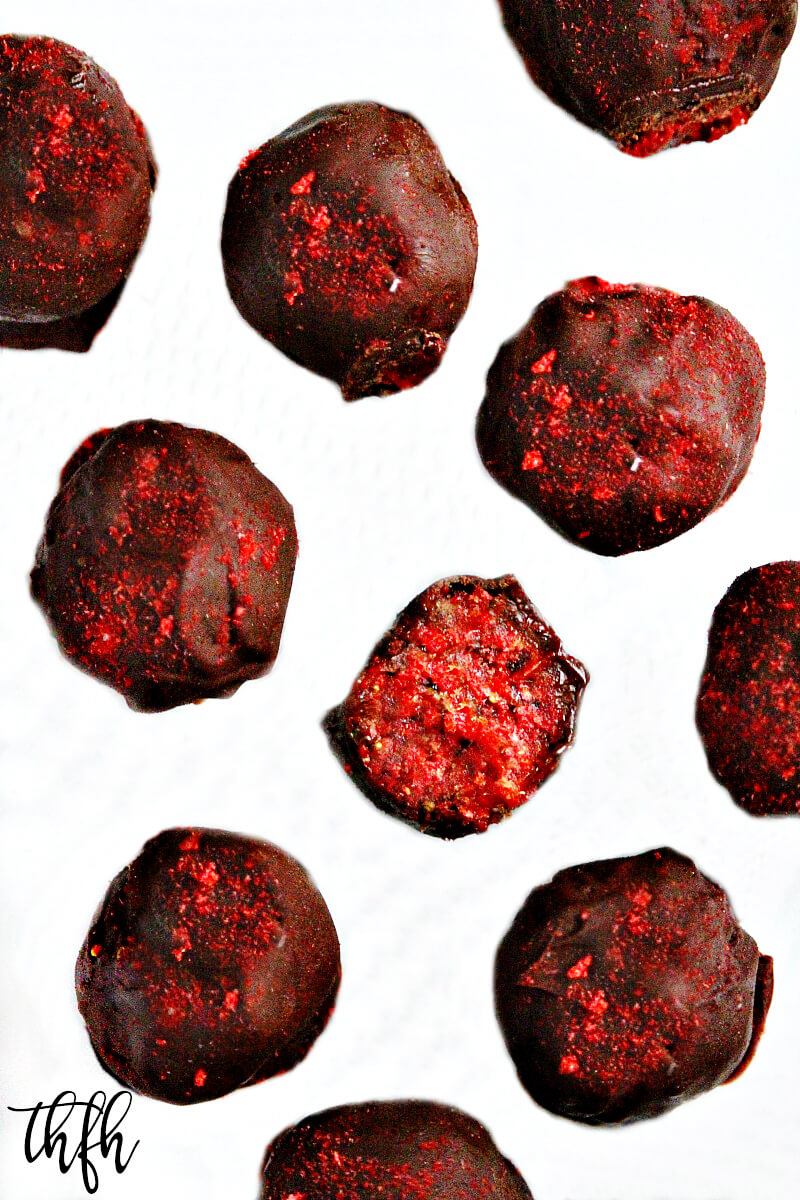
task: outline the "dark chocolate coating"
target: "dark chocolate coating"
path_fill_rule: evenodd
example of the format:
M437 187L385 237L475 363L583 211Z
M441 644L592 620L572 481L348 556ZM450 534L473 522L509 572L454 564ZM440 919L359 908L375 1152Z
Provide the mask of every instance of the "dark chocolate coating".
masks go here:
M377 647L343 703L324 720L332 747L355 782L377 806L426 833L450 839L481 832L527 801L557 767L561 755L573 740L577 711L588 676L581 663L565 654L559 641L512 575L491 580L462 575L433 584L406 606Z
M263 1166L260 1200L363 1200L500 1200L532 1200L531 1193L516 1168L501 1155L485 1128L477 1120L454 1108L427 1101L373 1102L342 1106L309 1116L280 1134L268 1148Z
M411 116L372 102L328 106L310 114L245 158L229 187L222 234L223 263L230 295L244 319L294 361L338 383L346 400L393 393L418 384L435 369L470 300L477 259L477 230L471 208L426 130Z
M172 423L145 420L98 432L80 447L62 472L60 489L51 506L31 577L33 596L43 610L64 654L77 666L121 692L132 708L150 713L206 698L230 696L244 682L267 673L277 654L298 550L291 505L240 449L218 435Z
M83 53L52 38L7 36L0 38L0 344L21 348L55 347L86 350L112 309L144 239L149 224L150 198L155 182L155 166L143 124L126 103L116 82Z
M96 336L104 326L117 306L127 280L123 281L98 303L77 316L42 322L28 321L0 321L0 347L20 350L55 349L76 353L84 353L90 350Z
M726 894L687 858L666 847L633 857L602 861L568 868L531 893L499 947L495 971L497 1017L523 1086L540 1105L559 1115L590 1124L616 1124L655 1116L734 1077L747 1065L760 1035L772 995L772 963L737 922Z
M612 139L623 152L642 157L672 146L695 141L712 141L745 123L772 89L783 53L791 40L797 17L797 0L683 0L681 4L642 0L500 0L505 27L520 53L534 82L554 101L586 125Z
M93 921L76 963L76 988L79 1008L99 1061L119 1082L143 1095L179 1105L214 1099L292 1068L304 1057L328 1021L340 981L339 942L328 909L303 867L286 853L269 843L211 829L171 829L148 841L137 858L115 877Z
M708 653L700 685L696 713L697 723L712 773L739 805L754 815L800 815L800 562L784 561L753 568L737 578L715 610L709 634Z
M486 468L498 482L572 542L601 555L618 555L659 546L693 527L733 494L747 471L759 433L765 388L765 368L756 342L730 313L708 300L643 285L611 285L592 277L571 282L541 303L521 331L501 348L488 376L486 396L477 418L477 444Z

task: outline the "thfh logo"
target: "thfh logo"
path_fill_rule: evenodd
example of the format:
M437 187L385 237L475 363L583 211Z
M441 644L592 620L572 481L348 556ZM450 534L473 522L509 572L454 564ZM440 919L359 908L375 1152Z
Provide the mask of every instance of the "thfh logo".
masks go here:
M103 1160L112 1158L115 1171L120 1175L126 1170L139 1144L138 1139L126 1154L123 1147L123 1137L119 1130L131 1107L132 1097L129 1091L120 1091L108 1099L103 1091L96 1091L87 1102L78 1101L75 1092L63 1091L49 1104L41 1102L29 1107L8 1107L12 1112L29 1114L24 1143L25 1159L32 1164L43 1155L49 1160L55 1157L61 1174L67 1174L78 1161L84 1186L89 1194L97 1193L99 1186L99 1174L91 1155L98 1150ZM74 1121L66 1128L75 1111L84 1110L81 1123Z

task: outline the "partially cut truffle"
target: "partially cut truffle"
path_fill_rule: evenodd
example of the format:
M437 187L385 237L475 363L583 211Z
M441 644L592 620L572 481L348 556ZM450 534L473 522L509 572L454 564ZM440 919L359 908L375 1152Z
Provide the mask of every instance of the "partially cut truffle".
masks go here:
M585 124L613 140L621 150L641 158L671 146L697 141L712 141L746 123L770 91L795 28L797 0L684 0L679 4L637 0L500 0L505 26L536 84L555 102Z
M582 665L564 653L556 633L547 625L513 576L492 580L466 576L441 580L419 595L399 615L395 623L376 648L343 704L327 715L326 725L333 747L360 788L379 807L430 834L451 839L483 831L526 801L557 767L560 755L572 742L578 706L588 677Z
M113 880L92 924L75 965L78 1005L98 1060L119 1082L145 1096L181 1105L214 1099L292 1068L304 1057L328 1021L340 980L339 942L328 909L303 868L285 852L268 843L225 832L203 829L171 829L148 841L138 857Z
M338 383L346 400L393 393L417 385L435 370L470 300L477 259L477 231L471 208L426 130L414 117L375 103L338 104L314 111L245 158L229 187L222 234L223 265L230 294L244 319L292 360Z
M155 166L146 133L138 116L128 107L116 82L83 53L50 37L0 36L0 347L86 350L114 307L145 236L149 224L150 200L155 181Z
M800 814L800 562L784 561L753 568L736 579L715 610L709 634L708 652L697 701L697 723L712 773L739 805L755 816Z
M502 1200L532 1200L529 1189L515 1167L501 1155L485 1128L475 1119L453 1108L427 1101L373 1102L342 1106L312 1115L281 1133L268 1148L263 1166L260 1200L363 1200Z
M754 940L739 926L725 893L682 855L665 848L634 856L570 867L531 893L499 947L494 974L499 1023L523 1085L538 1104L559 1115L590 1124L614 1124L652 1117L737 1076L748 1063L760 1035L772 995L772 959L760 954Z
M476 441L489 474L563 535L589 551L612 556L656 547L692 528L731 496L747 472L759 433L765 390L765 369L757 343L729 312L706 299L642 285L613 285L593 277L573 281L541 303L521 331L501 348L488 376L486 396L478 416Z
M297 542L292 510L283 496L240 449L219 435L173 423L145 420L98 432L82 445L63 470L59 492L51 505L32 575L32 589L65 655L78 667L121 692L132 708L151 713L205 698L230 696L242 683L267 673L277 654L296 560Z

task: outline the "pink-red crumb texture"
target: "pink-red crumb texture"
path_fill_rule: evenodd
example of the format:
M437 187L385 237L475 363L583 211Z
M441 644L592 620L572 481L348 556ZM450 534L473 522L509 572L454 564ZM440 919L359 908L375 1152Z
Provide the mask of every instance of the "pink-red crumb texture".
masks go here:
M261 1200L365 1200L369 1197L385 1197L389 1200L531 1200L531 1193L515 1167L500 1154L486 1130L476 1120L455 1109L427 1101L393 1101L344 1106L310 1116L277 1137L267 1150L262 1172Z
M115 878L92 923L75 967L78 1004L100 1063L126 1086L154 1098L182 1105L212 1099L290 1068L302 1059L328 1020L340 978L338 938L324 901L299 863L272 845L225 832L200 829L172 829L149 841L138 857Z
M243 682L267 672L277 656L298 546L291 506L241 450L217 435L175 424L147 420L101 431L83 442L62 472L61 487L50 509L32 576L33 595L42 607L65 655L82 669L121 692L132 708L155 712L205 697L230 695Z
M449 838L482 832L526 801L558 765L559 757L572 741L578 705L588 677L582 665L564 653L560 642L512 576L489 580L466 576L439 581L411 602L376 648L343 704L326 718L331 741L358 784L377 804L426 832Z
M494 478L572 542L602 555L618 555L659 546L695 526L733 494L747 471L759 433L765 392L765 367L755 340L729 312L710 301L644 285L612 285L593 276L573 281L541 303L521 331L501 348L488 376L486 395L477 420L477 441L482 460Z
M93 309L123 283L145 237L149 221L150 196L155 182L155 167L143 124L126 104L116 82L80 51L51 38L0 36L0 251L0 345L7 325L10 345L47 344L24 330L17 337L14 326L50 322L58 326L53 344L71 338L62 322ZM90 343L92 334L79 328L70 336ZM100 324L107 314L105 309L95 318ZM61 348L86 349L87 345L68 345Z
M414 387L436 368L470 298L476 265L477 232L470 206L427 133L415 118L380 105L366 102L332 106L313 112L245 158L230 185L222 235L222 254L231 297L247 321L293 360L338 383L347 400Z
M739 805L755 816L800 814L800 562L782 561L755 568L738 577L715 610L709 635L708 651L697 702L697 723L712 772Z
M796 25L797 0L552 0L545 4L530 0L500 0L504 22L534 81L549 97L585 124L612 139L621 150L640 158L690 141L714 141L747 122L769 92Z
M522 1083L537 1102L556 1114L592 1124L615 1124L654 1116L735 1076L747 1065L760 1035L772 995L772 963L737 922L724 891L698 871L691 860L667 848L636 856L568 868L531 894L501 944L496 961L495 985L498 1019Z

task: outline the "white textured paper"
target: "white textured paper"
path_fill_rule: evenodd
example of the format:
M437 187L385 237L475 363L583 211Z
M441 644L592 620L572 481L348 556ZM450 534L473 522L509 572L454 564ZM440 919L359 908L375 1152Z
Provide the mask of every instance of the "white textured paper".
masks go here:
M224 827L277 842L305 863L327 900L342 939L344 978L333 1020L304 1063L285 1076L214 1102L183 1109L136 1097L123 1130L141 1143L126 1174L101 1167L100 1197L254 1200L263 1148L284 1126L321 1107L369 1098L426 1097L457 1104L482 1120L541 1200L788 1200L796 1196L800 967L800 820L755 820L738 810L708 772L692 718L711 610L737 574L764 561L798 556L798 137L800 38L787 54L774 92L749 127L719 141L633 161L567 117L536 92L501 27L496 0L69 0L5 0L4 31L51 34L81 47L116 77L149 130L161 170L150 234L117 311L89 354L0 352L0 639L0 856L0 1194L8 1200L76 1200L84 1194L76 1169L61 1177L54 1162L23 1160L24 1119L5 1107L117 1087L95 1061L75 1006L73 960L110 878L160 829L180 823ZM474 446L473 424L492 357L541 299L570 278L589 273L703 294L729 308L759 340L769 369L764 428L750 473L730 503L695 530L660 549L610 562L568 545L485 475ZM280 657L270 677L245 685L234 698L145 717L64 661L28 594L27 575L61 465L94 429L152 415L209 428L237 442L294 503L301 549ZM775 1001L757 1057L743 1078L656 1120L616 1131L587 1129L546 1114L520 1088L494 1019L490 978L496 945L529 890L565 865L667 844L689 854L728 890L743 924L775 959ZM482 242L474 300L438 373L414 392L345 406L333 386L291 364L243 323L226 295L217 243L227 184L243 155L319 104L363 97L412 111L429 129L474 206ZM376 811L354 788L328 750L319 719L343 695L375 642L408 599L440 576L468 572L492 576L512 571L591 675L574 747L535 799L500 827L452 845L425 837Z

